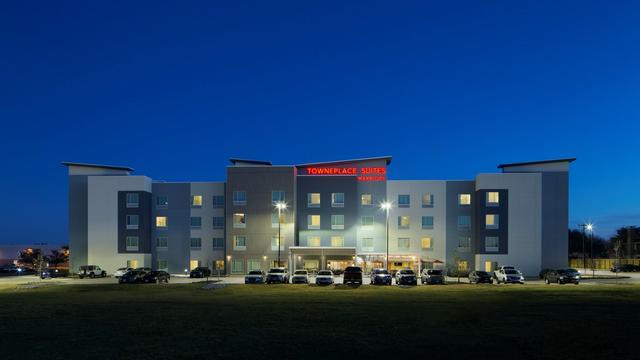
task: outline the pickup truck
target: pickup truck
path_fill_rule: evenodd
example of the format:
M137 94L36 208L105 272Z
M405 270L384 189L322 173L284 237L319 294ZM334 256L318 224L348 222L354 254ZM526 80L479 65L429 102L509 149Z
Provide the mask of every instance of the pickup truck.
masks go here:
M343 277L343 284L353 283L362 285L363 281L363 272L361 268L359 267L353 266L349 266L344 270Z

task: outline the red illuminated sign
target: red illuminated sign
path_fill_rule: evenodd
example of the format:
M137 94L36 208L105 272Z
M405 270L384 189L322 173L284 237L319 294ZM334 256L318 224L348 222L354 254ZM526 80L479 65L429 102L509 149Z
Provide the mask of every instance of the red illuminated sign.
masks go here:
M365 167L361 168L351 167L310 167L306 169L308 175L318 175L316 176L328 175L357 176L358 181L386 181L386 167Z

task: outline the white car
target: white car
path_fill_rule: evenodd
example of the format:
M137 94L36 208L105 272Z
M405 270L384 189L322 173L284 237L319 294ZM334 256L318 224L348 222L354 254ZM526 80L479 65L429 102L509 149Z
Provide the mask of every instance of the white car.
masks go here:
M333 273L329 270L320 270L315 278L315 281L316 285L332 285L334 282Z
M301 283L307 284L309 283L308 272L307 270L296 270L292 276L291 281L292 284Z
M279 268L270 268L267 274L266 281L267 284L276 283L284 283L284 284L288 283L289 279L288 273L286 268L282 267L277 267Z
M118 268L114 273L114 277L117 278L121 277L123 275L129 271L133 270L133 268L128 268L124 267L122 268Z
M494 277L498 284L503 283L517 283L524 284L524 277L520 271L513 268L502 268L494 271Z

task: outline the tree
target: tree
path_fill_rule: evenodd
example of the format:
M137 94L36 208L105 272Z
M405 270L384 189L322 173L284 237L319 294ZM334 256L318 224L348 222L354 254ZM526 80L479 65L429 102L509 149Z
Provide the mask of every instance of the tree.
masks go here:
M51 254L49 258L49 263L53 265L55 270L58 265L66 262L68 258L68 256L62 248L62 250L54 249L55 250L51 250Z
M587 232L584 233L584 239L582 230L576 229L570 229L568 235L568 253L570 258L582 258L583 254L583 243L584 245L584 253L586 258L589 258L591 253L591 239L593 242L593 258L602 258L607 257L612 247L612 243L601 237L596 235L591 235Z
M23 266L34 267L34 265L39 256L42 257L42 253L41 249L26 248L28 249L21 250L19 255L18 262L19 264Z
M622 227L617 230L615 235L611 237L611 243L617 243L619 247L618 249L617 256L620 257L632 258L638 255L637 253L634 253L633 243L639 239L640 239L640 228L635 226L631 226L627 227Z
M33 267L37 274L43 273L42 272L47 266L47 259L43 256L41 252L38 252L33 261Z

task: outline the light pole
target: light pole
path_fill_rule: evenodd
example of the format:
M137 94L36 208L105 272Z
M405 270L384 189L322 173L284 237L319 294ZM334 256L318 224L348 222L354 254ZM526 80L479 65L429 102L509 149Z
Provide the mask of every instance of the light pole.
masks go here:
M585 228L588 226L585 224L581 224L582 232L582 249L583 267L583 268L586 273L586 268L585 249Z
M382 203L381 202L380 208L386 211L386 253L384 269L388 270L389 254L389 211L392 205L390 202L386 201Z
M595 272L593 254L593 228L594 228L592 223L590 223L586 225L586 228L588 232L589 230L590 242L590 259L592 270L592 278L596 277L595 276Z
M277 241L278 245L278 265L276 266L280 267L281 246L281 222L282 224L281 217L281 212L285 210L287 207L286 203L280 201L275 204L276 207L278 211L278 237Z

